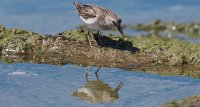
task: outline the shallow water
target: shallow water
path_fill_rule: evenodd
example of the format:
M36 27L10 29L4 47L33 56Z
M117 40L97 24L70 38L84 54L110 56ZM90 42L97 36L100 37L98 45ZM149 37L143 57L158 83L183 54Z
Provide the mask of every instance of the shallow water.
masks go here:
M22 28L36 32L44 34L55 34L63 31L67 29L73 29L77 26L84 23L80 19L73 6L72 3L74 0L29 0L28 2L25 0L0 0L0 23L10 28L11 27ZM111 0L75 0L81 2L86 3L96 4L110 9L119 14L122 18L124 24L131 24L148 22L153 20L158 19L169 21L183 22L194 21L199 21L200 17L199 13L200 7L200 0L177 0L173 1L169 0L166 1L162 0L125 0L121 1Z
M87 67L81 67L72 65L58 66L42 64L29 64L25 63L15 64L6 64L0 63L0 106L3 107L67 107L65 106L76 107L80 106L85 107L91 107L95 106L99 107L110 106L114 107L118 106L119 107L123 106L132 107L154 107L167 101L174 99L178 99L183 98L187 96L191 96L200 93L200 80L187 77L169 76L162 76L158 75L141 73L137 72L129 72L121 69L109 68L101 68L98 75L101 82L101 86L107 84L114 89L122 81L124 85L122 87L118 92L119 97L113 97L115 102L110 102L109 98L113 95L108 95L113 93L110 91L104 91L98 90L98 85L90 85L90 89L94 92L105 94L104 100L97 100L99 96L94 97L93 93L88 93L88 96L90 96L89 100L83 99L79 97L71 96L73 92L86 84L85 72L87 69ZM96 68L91 66L89 74L89 81L96 80L95 72Z

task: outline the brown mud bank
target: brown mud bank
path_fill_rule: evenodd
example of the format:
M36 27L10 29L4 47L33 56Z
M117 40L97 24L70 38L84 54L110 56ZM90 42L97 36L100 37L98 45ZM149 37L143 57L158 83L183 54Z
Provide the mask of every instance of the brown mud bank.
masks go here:
M198 96L200 95L196 96L185 98L181 100L175 100L173 101L160 106L161 107L199 107L200 105L200 96Z
M198 44L187 43L179 40L173 40L165 39L157 37L127 37L123 38L120 36L112 35L104 36L97 34L89 34L82 30L71 30L55 35L40 35L36 33L18 29L7 29L0 25L0 49L1 61L8 63L24 62L39 63L51 64L62 65L70 63L75 64L86 66L91 65L109 67L114 67L131 70L134 69L146 72L150 72L162 74L173 75L183 75L195 77L200 77L200 45ZM90 39L92 46L91 48L89 44Z

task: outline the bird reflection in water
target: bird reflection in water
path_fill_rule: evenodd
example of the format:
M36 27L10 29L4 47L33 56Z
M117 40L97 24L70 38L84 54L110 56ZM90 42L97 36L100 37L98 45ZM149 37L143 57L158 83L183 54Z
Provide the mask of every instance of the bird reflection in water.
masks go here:
M96 80L89 80L88 77L89 68L90 68L89 66L88 69L86 72L86 81L88 81L84 84L85 85L77 89L72 94L72 96L80 97L82 99L87 101L91 103L108 102L113 102L120 98L119 97L118 91L120 90L123 85L123 84L121 81L116 88L113 88L111 87L106 83L100 80L99 79L98 73L101 67L98 67L98 68L95 73L96 77Z

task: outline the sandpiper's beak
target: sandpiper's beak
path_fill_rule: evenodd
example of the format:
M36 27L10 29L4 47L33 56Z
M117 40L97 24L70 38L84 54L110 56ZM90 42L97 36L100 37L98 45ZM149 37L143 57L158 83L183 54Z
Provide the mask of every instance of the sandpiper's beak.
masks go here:
M114 27L115 25L117 29L123 37L124 37L122 28L120 23L117 23L113 21Z
M122 27L121 29L121 25L120 24L117 28L121 35L124 37Z

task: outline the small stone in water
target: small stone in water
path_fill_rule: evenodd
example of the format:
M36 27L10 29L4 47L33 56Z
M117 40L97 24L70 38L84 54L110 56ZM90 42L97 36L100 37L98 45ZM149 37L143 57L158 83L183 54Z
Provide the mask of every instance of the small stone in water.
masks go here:
M8 73L9 76L22 76L26 75L26 72L15 71L15 72Z

